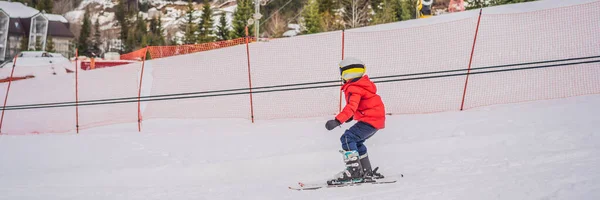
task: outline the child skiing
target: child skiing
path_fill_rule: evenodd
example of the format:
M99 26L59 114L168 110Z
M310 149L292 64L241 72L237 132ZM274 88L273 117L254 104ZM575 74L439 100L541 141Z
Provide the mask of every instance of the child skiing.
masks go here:
M331 130L339 126L343 123L347 123L353 120L359 121L344 132L340 139L343 151L340 151L346 164L346 169L338 174L334 179L327 181L327 184L332 185L357 182L363 182L371 179L384 178L381 174L377 173L378 168L372 169L364 142L375 134L379 130L385 128L385 108L380 96L376 94L377 90L375 85L365 73L365 66L363 62L354 58L349 58L342 60L339 64L341 76L344 83L341 89L345 95L346 105L340 113L333 119L326 122L326 130Z

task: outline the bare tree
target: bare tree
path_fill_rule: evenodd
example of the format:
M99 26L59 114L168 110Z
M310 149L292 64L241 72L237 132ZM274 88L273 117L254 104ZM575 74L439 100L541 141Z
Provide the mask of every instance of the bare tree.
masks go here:
M281 37L283 34L287 29L287 24L285 20L281 14L279 12L275 12L272 16L267 25L267 33L268 33L270 37L274 38Z
M346 28L353 28L360 27L368 25L371 13L370 3L369 0L342 0L343 12L344 20Z
M68 12L72 10L74 10L74 1L72 0L56 0L52 2L54 2L53 11L53 13L63 15Z

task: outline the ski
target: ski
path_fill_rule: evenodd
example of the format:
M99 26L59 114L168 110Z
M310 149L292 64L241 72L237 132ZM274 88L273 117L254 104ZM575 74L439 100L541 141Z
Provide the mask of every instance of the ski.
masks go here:
M291 186L287 187L290 189L299 191L304 190L315 190L323 188L333 188L351 186L359 186L365 184L388 184L395 183L398 181L396 180L383 180L379 179L381 180L376 180L367 182L349 183L343 184L329 185L325 183L321 184L305 184L301 182L298 182L298 186L293 187Z

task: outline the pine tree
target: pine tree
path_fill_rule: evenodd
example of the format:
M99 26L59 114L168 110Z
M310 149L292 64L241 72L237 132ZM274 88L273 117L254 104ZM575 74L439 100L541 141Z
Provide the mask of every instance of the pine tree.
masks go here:
M41 37L36 37L35 47L35 51L40 51L44 50L42 48L42 42L40 38Z
M260 11L263 16L260 27L262 32L270 37L274 37L281 36L284 32L288 30L288 23L300 23L299 21L303 7L307 4L308 0L294 0L290 1L284 0L269 0L267 4L261 7ZM325 0L328 1L339 1L337 0Z
M245 32L245 28L248 24L248 19L252 18L254 4L252 0L237 0L237 6L232 23L233 29L231 32L231 38L239 38L244 37L246 36ZM253 29L254 25L249 25L248 27L250 36L253 36L254 32Z
M203 4L203 8L201 17L200 22L198 26L198 42L201 43L210 42L214 41L213 34L213 25L214 23L212 18L213 14L213 10L211 9L211 5L205 0Z
M35 8L41 12L52 13L53 2L50 0L38 0L36 5Z
M194 10L193 5L191 0L188 0L187 10L186 15L186 20L185 24L181 25L180 28L184 33L183 43L186 44L193 44L195 43L197 39L195 31L196 31L195 25L193 21L195 19L193 15Z
M29 46L28 46L29 44L28 37L23 36L22 38L21 36L20 45L20 51L29 51Z
M377 9L378 11L375 15L372 23L375 24L380 24L393 22L398 21L396 10L397 10L396 6L398 5L398 0L383 0L382 4L381 9Z
M136 42L135 36L135 32L134 29L130 29L129 34L128 32L127 36L128 34L127 39L128 40L124 41L124 51L127 52L131 52L135 50Z
M91 29L91 19L90 21L89 13L86 11L84 15L83 22L80 32L78 40L78 44L77 46L80 53L80 55L89 55L89 40Z
M137 35L135 36L138 37L138 41L142 42L141 41L141 37L144 35L148 34L147 24L143 18L139 14L136 18L136 23L135 30Z
M305 29L303 32L306 34L318 33L323 31L323 19L322 19L320 14L319 13L319 5L317 1L318 0L310 0L306 6L305 6L303 15L304 19L304 25Z
M47 13L53 13L54 3L54 1L52 0L45 0L46 2L46 9Z
M157 20L155 31L155 32L152 33L156 36L156 43L153 45L165 45L166 43L165 41L164 30L162 27L162 19L159 15L159 17Z
M150 21L149 30L148 45L153 46L158 45L158 35L156 34L157 32L158 27L157 23L158 23L156 18L152 18Z
M126 53L131 51L127 51L124 49L132 49L127 47L126 46L126 42L128 38L129 32L129 21L128 23L129 12L126 12L125 7L124 1L127 1L125 0L120 0L118 4L116 6L116 11L115 16L117 20L120 27L120 35L119 39L120 39L123 45L124 46L118 47L116 48L121 49L121 53Z
M141 39L140 44L139 43L140 48L143 48L149 46L149 42L148 42L149 40L148 35L143 35Z
M317 0L319 7L319 12L323 21L323 27L324 31L331 31L343 29L343 25L339 23L341 20L338 15L338 11L340 8L340 0Z
M45 51L53 53L54 51L55 53L55 45L53 41L53 38L50 36L47 37L47 42Z
M228 27L227 26L226 16L225 18L226 13L224 11L219 18L219 24L217 25L216 36L217 34L217 39L218 41L229 40L230 31Z
M370 1L371 7L375 13L379 13L379 12L383 11L383 9L392 4L389 4L389 2L384 2L387 0L372 0Z
M98 17L94 25L94 32L93 41L93 45L92 49L94 53L98 55L101 53L100 46L102 45L100 27L99 19Z
M402 11L397 13L401 16L399 16L402 21L406 20L415 19L416 17L416 6L417 0L401 0L400 3L400 10Z

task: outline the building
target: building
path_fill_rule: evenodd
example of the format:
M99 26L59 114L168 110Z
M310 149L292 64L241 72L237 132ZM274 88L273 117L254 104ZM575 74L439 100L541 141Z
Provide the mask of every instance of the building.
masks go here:
M66 57L69 57L71 41L75 38L74 34L69 30L69 23L63 16L43 13L33 8L27 6L19 2L14 2L0 1L0 61L5 61L10 59L23 49L32 50L46 50L47 38L51 37L55 45L55 51ZM27 45L27 48L21 48L22 44Z

